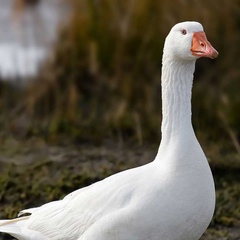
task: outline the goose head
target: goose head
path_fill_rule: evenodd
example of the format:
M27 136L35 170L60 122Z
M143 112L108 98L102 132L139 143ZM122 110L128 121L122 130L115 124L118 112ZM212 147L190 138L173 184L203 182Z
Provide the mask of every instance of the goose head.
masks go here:
M171 30L166 39L164 47L164 58L167 58L183 60L195 60L201 57L207 57L213 59L217 57L218 53L213 47L209 41L208 41L201 24L197 22L183 22L175 25Z

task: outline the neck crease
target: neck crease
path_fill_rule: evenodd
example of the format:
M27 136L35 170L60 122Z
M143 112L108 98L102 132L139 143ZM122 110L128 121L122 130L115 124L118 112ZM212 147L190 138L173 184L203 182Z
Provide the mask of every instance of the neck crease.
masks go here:
M172 61L165 59L163 63L162 70L162 114L163 116L161 129L162 133L162 141L169 142L174 136L174 138L182 133L187 134L188 130L192 130L191 117L191 96L193 79L193 75L195 67L195 61L190 61L186 62L180 61Z

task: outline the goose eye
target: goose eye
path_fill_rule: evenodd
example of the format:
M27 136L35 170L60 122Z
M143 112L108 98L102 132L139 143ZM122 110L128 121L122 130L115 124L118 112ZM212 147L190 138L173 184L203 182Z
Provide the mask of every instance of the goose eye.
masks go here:
M187 33L188 32L184 29L182 30L181 31L182 35L186 35Z

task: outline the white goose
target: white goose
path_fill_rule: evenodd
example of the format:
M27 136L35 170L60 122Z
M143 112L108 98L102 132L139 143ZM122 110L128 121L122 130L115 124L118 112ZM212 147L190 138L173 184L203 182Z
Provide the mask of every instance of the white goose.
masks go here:
M208 226L213 215L215 204L215 189L212 174L205 156L195 136L191 121L191 92L196 59L200 57L216 58L218 53L207 40L201 24L196 22L183 22L174 26L167 37L165 42L162 67L162 100L163 106L162 139L157 156L153 162L143 166L118 173L87 187L74 191L61 200L48 203L39 207L21 211L19 218L0 221L0 231L8 233L20 240L159 240L195 240L199 239ZM30 216L20 216L28 212Z

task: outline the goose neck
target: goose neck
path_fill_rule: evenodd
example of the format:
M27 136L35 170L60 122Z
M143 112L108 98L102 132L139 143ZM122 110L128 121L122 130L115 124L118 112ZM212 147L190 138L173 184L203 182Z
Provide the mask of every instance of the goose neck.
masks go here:
M193 75L195 67L195 61L175 61L166 59L163 61L162 72L162 77L161 81L162 85L162 124L161 128L162 134L162 141L170 141L172 138L183 134L186 135L190 132L192 132L191 113L191 96L193 79Z

